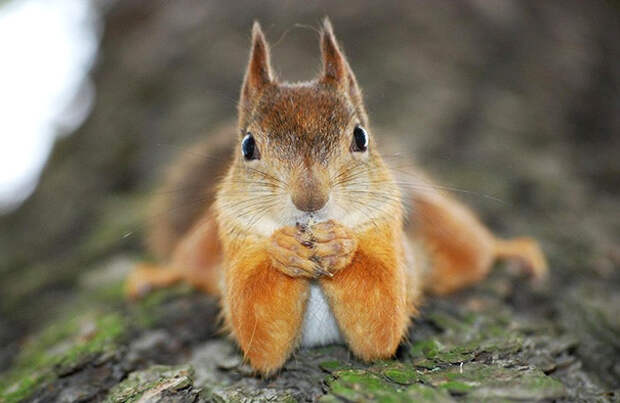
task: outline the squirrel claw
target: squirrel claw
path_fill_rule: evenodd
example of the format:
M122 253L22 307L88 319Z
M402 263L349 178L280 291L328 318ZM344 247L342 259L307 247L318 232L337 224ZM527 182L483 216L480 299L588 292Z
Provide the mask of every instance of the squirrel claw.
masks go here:
M330 271L325 270L319 266L316 266L316 270L320 275L324 276L333 277L333 273L329 272Z

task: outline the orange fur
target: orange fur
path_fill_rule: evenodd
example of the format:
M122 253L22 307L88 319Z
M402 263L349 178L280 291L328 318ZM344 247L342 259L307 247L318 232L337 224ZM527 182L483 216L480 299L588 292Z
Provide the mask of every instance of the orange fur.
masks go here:
M245 357L256 370L265 375L269 375L280 368L294 348L302 322L305 303L308 293L308 283L304 280L290 277L272 268L269 259L262 248L253 248L247 252L234 248L228 252L230 261L226 273L226 290L223 296L224 315L229 329L243 351Z
M405 334L411 316L415 310L413 302L407 299L407 281L402 250L395 245L401 245L400 234L401 230L399 226L394 227L384 224L359 236L359 248L350 265L332 277L319 280L328 299L348 345L357 356L365 360L388 358L393 355Z

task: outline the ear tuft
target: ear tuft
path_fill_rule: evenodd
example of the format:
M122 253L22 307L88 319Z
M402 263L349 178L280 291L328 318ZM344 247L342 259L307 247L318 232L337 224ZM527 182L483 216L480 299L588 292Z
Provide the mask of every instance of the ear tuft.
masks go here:
M252 30L252 43L249 61L244 81L242 92L242 96L249 97L258 93L267 85L273 81L271 70L269 48L259 23L255 20Z
M331 22L328 16L325 16L323 20L323 31L325 32L329 32L333 37L333 27Z
M342 86L346 85L347 73L348 68L347 63L337 43L330 20L326 17L323 22L323 28L321 34L321 47L323 63L323 72L321 81L338 86Z
M321 48L323 64L323 72L319 81L324 84L336 87L341 90L347 93L355 106L359 117L363 124L367 125L367 117L363 103L362 94L357 82L356 78L338 44L334 34L332 25L328 17L324 17L321 35Z
M263 36L264 37L260 24L258 20L256 20L253 22L252 31L252 36L253 38L257 35Z

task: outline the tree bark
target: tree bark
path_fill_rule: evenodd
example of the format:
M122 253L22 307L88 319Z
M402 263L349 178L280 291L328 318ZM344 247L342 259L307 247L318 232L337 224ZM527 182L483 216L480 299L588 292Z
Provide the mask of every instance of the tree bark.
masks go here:
M615 2L575 1L454 2L439 5L431 2L307 2L291 5L276 1L250 3L185 1L173 2L128 0L110 3L101 13L104 30L97 63L91 75L97 91L93 113L75 133L58 141L34 194L17 210L0 218L0 376L0 401L124 401L141 397L148 401L309 400L435 399L439 401L492 399L555 400L612 400L620 387L620 271L619 236L620 142L620 12ZM403 145L395 166L415 162L435 175L442 185L464 189L456 194L482 214L483 219L503 235L533 235L540 239L549 257L552 278L544 287L531 287L503 266L481 285L452 297L428 300L394 360L372 364L357 362L341 345L297 352L278 375L265 380L252 376L233 344L218 332L216 301L183 287L159 292L134 305L124 302L121 281L134 262L147 258L142 247L144 205L170 157L218 126L234 119L239 87L247 58L252 19L260 20L273 47L274 66L285 80L310 79L318 70L319 41L315 31L302 24L315 25L327 13L363 88L378 142L393 138Z

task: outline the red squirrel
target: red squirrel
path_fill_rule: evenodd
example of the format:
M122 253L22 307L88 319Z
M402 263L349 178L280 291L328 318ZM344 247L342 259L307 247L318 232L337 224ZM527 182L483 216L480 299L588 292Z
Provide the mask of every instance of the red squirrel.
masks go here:
M398 171L389 169L378 151L357 80L335 38L331 24L326 18L321 33L322 72L313 80L296 84L278 80L272 72L269 48L258 22L253 25L250 58L240 94L237 130L227 129L201 147L230 159L209 159L201 152L191 153L175 165L164 187L170 196L158 205L149 230L150 247L161 260L161 267L142 264L128 277L127 292L134 298L146 290L185 281L204 291L219 297L226 327L243 352L245 358L258 373L266 376L280 369L296 347L343 342L362 360L384 359L393 356L421 302L422 291L443 295L482 280L497 258L518 260L534 277L543 278L548 268L537 242L528 238L501 240L492 234L469 209L426 180L408 187ZM187 200L203 200L198 205ZM423 177L412 170L414 178Z

